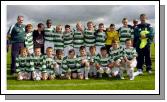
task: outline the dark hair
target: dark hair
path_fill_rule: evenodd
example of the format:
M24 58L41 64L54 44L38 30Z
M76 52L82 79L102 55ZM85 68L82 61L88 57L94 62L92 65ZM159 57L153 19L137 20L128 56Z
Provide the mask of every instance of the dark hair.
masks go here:
M125 40L125 44L127 41L132 41L132 40L128 38L128 39Z
M104 26L104 24L102 23L100 23L99 26Z
M74 53L75 55L75 50L74 49L70 49L69 51L69 55L70 53Z
M45 25L42 23L38 23L37 27L38 25L38 28L40 28Z
M21 15L20 15L16 18L19 19L21 17L25 17Z
M56 52L56 54L62 53L64 51L60 49L57 49Z
M115 27L115 24L110 24L110 27Z
M81 46L79 50L83 50L87 48L85 46Z
M70 25L65 25L65 28L70 28Z
M107 48L104 46L99 49L102 51L106 50L107 52Z
M46 24L49 24L47 23L52 22L51 19L47 19Z
M144 14L140 14L140 17L145 16L147 15L143 13Z
M89 50L97 47L94 46L91 46L90 45Z
M129 20L127 18L123 18L122 21L127 20Z
M112 44L115 43L119 43L119 41L117 40L112 40Z

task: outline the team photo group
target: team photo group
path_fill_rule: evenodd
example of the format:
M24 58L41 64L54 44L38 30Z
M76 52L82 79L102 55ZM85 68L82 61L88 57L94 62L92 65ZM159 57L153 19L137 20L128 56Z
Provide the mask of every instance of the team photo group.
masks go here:
M133 25L129 25L128 18L122 18L121 25L117 30L114 23L105 28L105 24L102 22L97 25L92 21L87 21L86 27L79 21L75 23L75 28L68 24L64 25L58 24L53 24L53 19L46 19L46 24L40 23L40 21L37 25L37 29L31 24L24 24L24 16L20 15L16 18L17 22L11 26L8 30L7 37L7 51L11 50L11 74L18 80L49 80L66 79L70 80L77 79L83 80L96 79L106 77L110 78L134 80L138 75L143 74L144 66L146 67L146 71L148 74L152 74L151 52L150 47L153 42L154 36L154 31L152 25L146 22L148 19L147 14L139 14L139 21L135 18L133 21Z

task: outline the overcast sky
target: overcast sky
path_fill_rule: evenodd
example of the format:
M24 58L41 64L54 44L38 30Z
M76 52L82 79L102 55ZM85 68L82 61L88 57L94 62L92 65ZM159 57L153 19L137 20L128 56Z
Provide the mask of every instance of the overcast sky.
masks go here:
M24 5L8 5L7 8L7 25L8 27L12 24L16 23L16 19L18 15L23 15L24 17L24 24L31 23L35 26L39 23L41 22L45 24L45 23L48 18L52 19L53 23L54 26L60 24L64 25L67 24L74 26L77 21L81 21L85 26L86 22L91 20L97 25L102 22L103 23L105 24L105 27L107 27L112 23L116 24L117 27L121 26L121 22L124 17L128 18L128 19L131 25L133 19L139 19L139 15L142 13L144 13L148 15L148 22L152 24L154 27L155 17L155 7L151 5L139 6L141 5L120 5L122 6L115 5L111 5L105 6L107 5L91 6L85 5L81 6L73 5L52 5L54 6L48 5L32 5L34 6L28 5L30 6Z

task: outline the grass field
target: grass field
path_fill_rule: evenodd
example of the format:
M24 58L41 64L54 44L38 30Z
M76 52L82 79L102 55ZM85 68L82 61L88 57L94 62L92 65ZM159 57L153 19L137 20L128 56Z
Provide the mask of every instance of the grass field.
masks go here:
M155 66L155 48L153 44L151 47L152 64L153 72L152 74L148 74L148 73L144 71L144 74L139 76L135 77L135 80L131 81L126 77L126 79L124 80L119 80L115 78L107 78L107 77L100 79L94 79L92 78L88 80L55 80L57 79L53 80L49 81L50 80L44 81L33 81L29 80L25 81L17 81L16 78L12 77L9 73L10 73L10 51L8 52L7 57L7 90L154 90L155 88Z

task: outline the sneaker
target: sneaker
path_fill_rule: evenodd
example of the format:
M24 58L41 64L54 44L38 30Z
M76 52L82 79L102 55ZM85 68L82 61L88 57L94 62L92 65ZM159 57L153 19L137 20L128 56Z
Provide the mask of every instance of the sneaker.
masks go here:
M85 80L88 80L90 78L86 77L85 76Z
M139 70L136 72L134 72L134 76L137 76L141 74L142 76L143 72L144 71L139 71Z
M102 74L101 75L100 73L99 78L102 78Z
M150 70L149 69L148 74L152 74L152 71Z
M111 78L112 77L109 73L108 77Z
M122 75L122 77L119 78L123 80L125 79Z
M131 79L129 80L134 80L134 76L133 76L129 78Z

